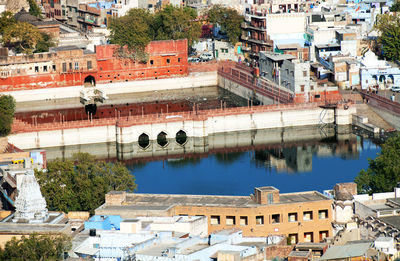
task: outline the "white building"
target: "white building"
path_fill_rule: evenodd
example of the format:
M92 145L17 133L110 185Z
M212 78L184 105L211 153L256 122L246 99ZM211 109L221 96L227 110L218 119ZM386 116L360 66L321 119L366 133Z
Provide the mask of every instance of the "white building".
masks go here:
M400 86L400 70L398 66L392 63L383 60L379 60L377 56L370 50L365 53L361 61L360 73L361 79L361 85L362 89L366 89L379 87L379 89L386 89L392 86Z

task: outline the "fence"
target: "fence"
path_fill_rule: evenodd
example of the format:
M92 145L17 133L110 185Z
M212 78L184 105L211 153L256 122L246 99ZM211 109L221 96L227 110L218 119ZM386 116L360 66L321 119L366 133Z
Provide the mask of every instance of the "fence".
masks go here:
M359 91L364 100L372 106L385 109L389 111L398 115L400 115L400 103L392 101L389 99L378 95L373 93L369 93L363 90Z
M280 103L292 103L294 98L294 94L293 93L263 79L257 77L253 74L253 70L249 67L242 64L230 62L225 62L220 65L218 69L218 74L223 77L255 92L256 93L260 94Z

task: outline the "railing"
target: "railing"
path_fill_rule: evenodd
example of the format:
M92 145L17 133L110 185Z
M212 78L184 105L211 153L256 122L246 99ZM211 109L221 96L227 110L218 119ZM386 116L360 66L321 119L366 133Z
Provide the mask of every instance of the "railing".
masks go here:
M378 94L369 93L365 91L361 90L362 91L359 91L365 101L371 105L375 107L382 108L387 110L398 115L400 115L400 103L392 101L390 99L377 95Z
M278 86L263 79L254 77L253 75L252 68L249 67L243 64L236 63L233 67L232 64L226 64L218 69L218 74L240 85L257 93L267 97L279 103L293 103L294 94L292 92L284 90Z

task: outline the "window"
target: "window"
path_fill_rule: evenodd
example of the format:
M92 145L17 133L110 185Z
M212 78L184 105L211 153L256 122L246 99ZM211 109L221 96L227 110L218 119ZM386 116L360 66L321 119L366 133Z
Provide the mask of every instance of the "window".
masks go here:
M307 77L307 71L303 71L303 77Z
M181 62L181 58L178 58L178 63Z
M263 225L264 223L264 216L256 216L256 225Z
M240 225L244 225L242 226L248 225L248 217L246 216L241 216L240 219Z
M288 235L289 241L289 242L292 246L293 245L298 243L298 234L290 234Z
M302 92L306 91L305 90L305 85L300 85L301 91Z
M43 71L46 72L47 72L47 66L43 66Z
M211 225L219 225L220 223L220 216L211 216L210 221Z
M168 64L170 63L170 59L168 59L166 60Z
M87 61L87 69L92 69L92 61Z
M307 212L303 212L303 219L304 221L308 221L313 219L313 215L312 211L305 211Z
M65 72L67 71L67 67L66 63L63 63L62 66L62 71Z
M52 70L55 71L56 71L56 65L52 65Z
M20 72L20 69L17 69L17 74L21 73Z
M310 87L311 92L312 91L314 90L314 86L312 84Z
M307 232L305 233L304 234L304 242L313 242L313 232Z
M72 70L73 69L72 64L70 61L69 66L69 70Z
M150 65L153 65L154 63L154 61L152 60L150 60Z
M77 62L75 62L75 70L79 70L79 63Z
M267 204L272 204L273 202L273 193L268 193L267 196Z
M328 217L328 210L319 210L318 213L319 219L327 219Z
M226 225L234 225L236 224L235 220L235 216L227 216L226 219Z
M319 234L319 240L322 241L327 237L329 236L329 232L327 231L320 231Z
M294 222L298 221L298 217L297 213L289 213L288 216L288 221L290 222Z
M39 66L35 66L35 72L39 72Z
M294 77L294 71L291 71L291 76Z
M272 224L276 224L280 223L280 214L272 214L271 218L271 222Z

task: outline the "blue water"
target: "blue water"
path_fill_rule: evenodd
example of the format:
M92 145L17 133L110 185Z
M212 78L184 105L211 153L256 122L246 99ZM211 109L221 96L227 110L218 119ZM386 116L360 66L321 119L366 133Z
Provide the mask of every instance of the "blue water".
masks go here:
M359 144L356 152L349 153L352 155L336 153L332 156L319 156L314 152L312 156L312 170L308 169L304 172L283 170L279 171L270 164L256 160L254 151L248 151L239 153L211 154L204 158L193 159L182 162L174 160L155 161L137 165L128 166L135 176L138 186L137 193L200 194L223 195L248 195L254 191L254 187L267 186L274 186L282 192L295 192L313 190L322 191L326 189L332 189L337 182L352 182L361 169L366 169L368 165L368 158L375 158L381 148L368 140L359 139Z

